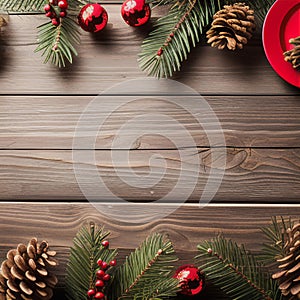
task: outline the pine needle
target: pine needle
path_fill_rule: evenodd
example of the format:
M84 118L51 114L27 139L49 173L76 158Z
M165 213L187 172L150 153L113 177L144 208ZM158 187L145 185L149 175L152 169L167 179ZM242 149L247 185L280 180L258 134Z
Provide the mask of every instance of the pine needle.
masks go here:
M87 226L83 226L79 231L73 241L74 245L71 249L69 260L66 273L66 295L68 300L82 300L87 299L87 291L92 288L95 281L96 276L95 274L98 267L97 262L98 259L108 262L114 259L117 253L116 250L111 250L100 246L102 242L109 234L109 232L105 232L102 228L98 228L93 222Z
M202 269L206 275L208 281L209 281L218 287L232 299L250 300L279 300L281 296L275 283L269 278L261 264L257 261L255 257L245 250L244 246L239 246L234 242L220 236L210 241L205 241L198 245L198 249L200 252L196 259L200 265L200 269Z
M36 52L42 51L42 56L45 56L44 63L46 63L49 61L53 64L59 67L66 67L66 61L72 63L74 55L77 55L77 52L75 48L75 45L80 43L80 33L77 25L72 19L67 17L68 18L61 18L59 26L54 26L50 21L38 27L39 36L38 37L38 42L39 44L35 51Z
M146 239L135 252L131 253L122 266L115 273L110 293L108 293L108 298L112 300L121 299L136 299L134 300L161 299L176 295L177 290L178 292L178 281L172 277L174 270L172 264L178 259L174 254L174 250L170 241L165 239L161 234L154 234Z

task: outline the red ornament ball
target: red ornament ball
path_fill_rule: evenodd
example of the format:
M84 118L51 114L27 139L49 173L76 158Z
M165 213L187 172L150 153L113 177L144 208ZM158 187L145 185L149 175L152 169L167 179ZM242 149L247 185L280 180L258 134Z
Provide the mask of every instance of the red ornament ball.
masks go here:
M196 267L192 265L184 265L180 267L179 267L176 272L174 276L174 278L178 279L181 287L181 289L180 293L184 295L193 296L198 294L203 290L204 286L204 276L197 267Z
M108 20L108 16L107 12L100 4L96 3L92 4L91 2L90 4L86 4L81 10L78 16L78 20L79 24L83 30L94 33L98 32L104 29L107 24Z
M110 247L109 246L109 241L106 240L102 242L102 246L106 248Z
M151 14L151 10L149 4L145 3L145 0L124 0L126 1L122 4L121 13L121 14L124 20L127 24L131 26L136 27L140 26L146 23L150 18Z

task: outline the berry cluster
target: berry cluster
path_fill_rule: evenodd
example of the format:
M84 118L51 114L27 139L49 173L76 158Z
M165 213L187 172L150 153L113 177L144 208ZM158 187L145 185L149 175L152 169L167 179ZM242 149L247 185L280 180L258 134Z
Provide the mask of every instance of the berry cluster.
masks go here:
M113 260L108 263L100 259L97 262L99 269L96 273L96 281L94 285L94 288L87 290L87 294L90 299L104 299L105 297L104 291L105 285L110 281L111 277L107 272L107 270L111 267L117 266L116 265L116 260ZM108 241L104 241L103 240L102 245L105 249L109 247L109 243Z
M52 23L54 26L58 26L60 23L60 18L63 18L67 16L68 1L66 0L49 0L49 3L45 5L44 9L45 11L45 15L50 18Z

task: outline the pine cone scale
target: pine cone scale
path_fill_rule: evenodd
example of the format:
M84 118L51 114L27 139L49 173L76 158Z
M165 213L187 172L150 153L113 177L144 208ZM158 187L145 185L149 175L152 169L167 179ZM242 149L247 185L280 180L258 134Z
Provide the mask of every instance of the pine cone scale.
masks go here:
M251 38L256 26L254 22L254 11L247 6L243 3L236 3L232 5L225 5L223 9L219 11L214 15L213 20L211 27L207 32L208 44L219 49L223 49L226 47L230 50L241 49L247 44L249 39Z
M29 300L46 300L51 299L53 294L52 289L57 283L57 278L50 273L48 269L54 267L59 263L54 259L49 259L50 255L52 257L57 253L54 251L49 251L49 244L45 241L43 241L39 244L36 238L32 238L26 247L24 244L19 244L16 249L8 251L7 256L7 260L3 262L0 274L0 299Z

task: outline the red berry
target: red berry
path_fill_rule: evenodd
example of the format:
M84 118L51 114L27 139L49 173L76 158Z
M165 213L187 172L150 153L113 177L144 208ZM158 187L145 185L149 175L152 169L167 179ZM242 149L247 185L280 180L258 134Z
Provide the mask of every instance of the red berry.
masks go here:
M105 272L102 270L98 270L96 273L97 278L101 279L102 278L105 276Z
M65 0L60 0L58 3L59 8L63 9L67 9L68 7L68 2Z
M56 18L52 18L51 21L54 26L58 26L59 24L59 20Z
M99 267L101 267L103 262L101 259L98 259L97 263Z
M91 297L95 295L96 293L94 289L90 289L90 291L89 289L87 293L88 297Z
M109 266L116 266L117 262L116 260L112 260L109 264L111 265Z
M96 299L102 299L106 296L101 292L97 292L95 296L93 297Z
M106 284L103 283L105 282L101 280L97 280L95 284L96 287L102 287Z
M101 266L103 270L106 270L107 269L109 265L105 262L104 263L103 261Z
M106 240L102 242L102 246L106 248L109 247L109 241Z
M47 3L44 7L45 12L49 12L51 10L51 6L48 4Z
M61 11L60 13L60 17L64 18L65 17L67 16L67 12L65 11Z
M105 274L103 277L104 282L105 281L109 281L111 277L109 274Z
M45 14L46 16L47 17L52 18L53 17L53 13L50 11Z

